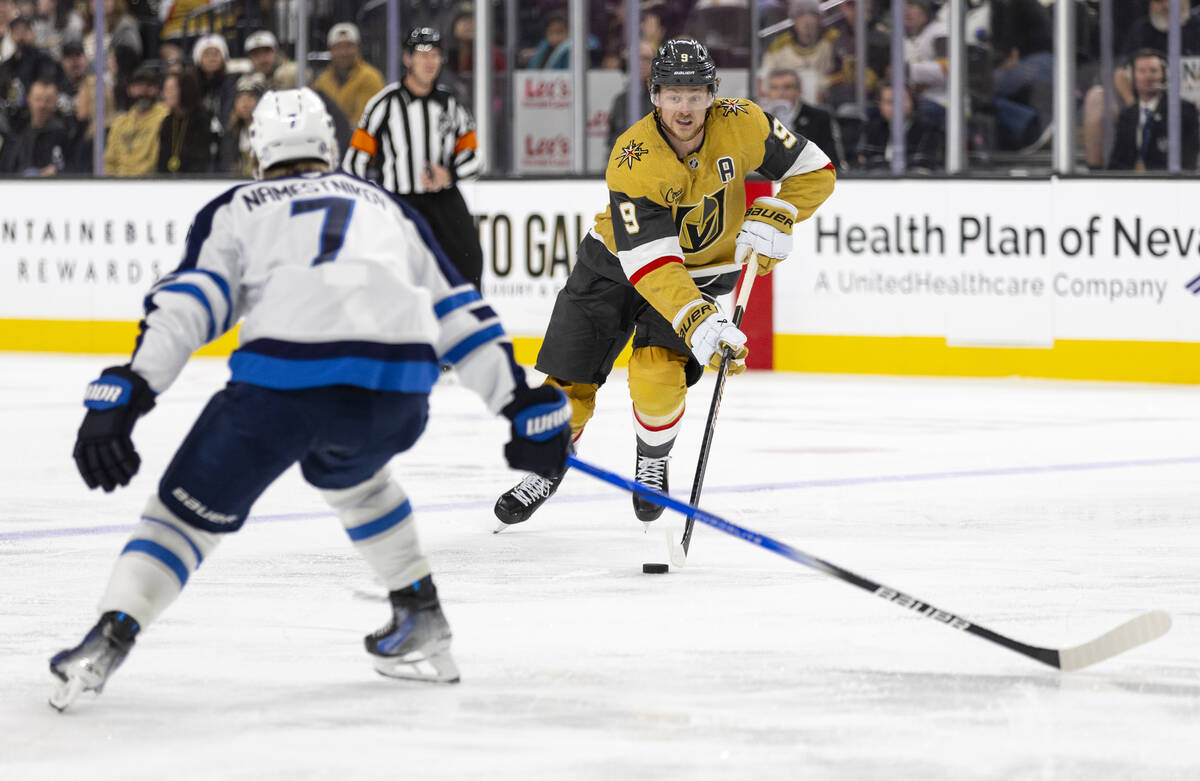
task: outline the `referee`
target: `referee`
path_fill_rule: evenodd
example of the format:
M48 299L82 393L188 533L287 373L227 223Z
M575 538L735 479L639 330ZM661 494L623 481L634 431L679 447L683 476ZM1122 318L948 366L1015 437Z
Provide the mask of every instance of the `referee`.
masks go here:
M474 121L465 107L436 80L442 65L440 34L430 27L413 28L405 41L403 59L406 74L401 82L388 85L367 103L344 158L343 167L354 174L377 182L420 212L432 228L435 238L459 272L476 287L480 288L483 260L475 222L455 182L477 176L480 167Z

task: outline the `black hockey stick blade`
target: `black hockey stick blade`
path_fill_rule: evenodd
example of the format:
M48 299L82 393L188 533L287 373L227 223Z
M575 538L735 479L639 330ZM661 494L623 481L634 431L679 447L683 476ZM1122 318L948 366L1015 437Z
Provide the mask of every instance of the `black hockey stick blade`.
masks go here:
M664 507L674 510L714 528L864 590L913 613L1004 647L1049 666L1068 672L1082 669L1149 642L1165 634L1171 627L1170 615L1160 609L1144 613L1086 643L1065 649L1046 648L1026 644L1001 634L893 588L886 586L760 533L744 528L693 505L680 501L650 487L587 463L571 454L567 464L613 485L637 493Z

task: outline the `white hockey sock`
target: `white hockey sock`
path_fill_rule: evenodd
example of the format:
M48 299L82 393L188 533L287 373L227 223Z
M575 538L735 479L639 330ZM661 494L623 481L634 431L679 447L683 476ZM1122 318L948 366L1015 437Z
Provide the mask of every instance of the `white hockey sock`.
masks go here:
M155 495L150 498L139 522L117 560L99 605L100 612L119 611L131 615L144 628L175 600L191 575L219 543L219 535L195 529L177 517Z
M349 489L322 490L322 495L336 511L355 547L391 591L407 587L430 573L429 564L421 552L409 501L402 488L392 478L385 467L367 481Z
M682 402L676 409L665 415L659 416L652 416L641 413L635 407L633 413L635 434L637 438L648 451L660 451L664 454L669 451L680 430L686 405Z

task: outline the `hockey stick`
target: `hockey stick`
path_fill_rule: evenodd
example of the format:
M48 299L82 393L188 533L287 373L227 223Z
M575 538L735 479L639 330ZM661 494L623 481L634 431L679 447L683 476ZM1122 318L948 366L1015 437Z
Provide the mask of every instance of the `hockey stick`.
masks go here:
M698 462L695 473L689 504L695 505L699 502L715 430L715 423L722 399L728 367L732 359L732 350L726 347L718 370L712 399L703 435ZM752 251L749 255L743 271L741 286L735 304L732 320L733 326L740 326L745 312L756 275L758 254ZM675 545L668 529L670 563L679 568L685 564L694 527L694 519L688 515L680 543Z
M677 511L726 533L862 589L919 615L981 638L1063 671L1079 670L1153 640L1165 634L1171 626L1171 618L1165 611L1157 610L1146 612L1088 642L1070 648L1058 649L1028 645L998 633L890 587L881 584L769 537L739 526L690 504L686 504L650 487L587 463L572 455L568 457L568 464L612 485L637 493L660 505Z

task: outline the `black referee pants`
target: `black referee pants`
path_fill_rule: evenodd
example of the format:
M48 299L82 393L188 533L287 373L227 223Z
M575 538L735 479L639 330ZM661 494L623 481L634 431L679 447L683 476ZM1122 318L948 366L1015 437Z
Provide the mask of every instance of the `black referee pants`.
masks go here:
M480 289L483 263L482 251L475 222L460 192L455 185L437 192L398 195L403 201L418 211L429 224L437 241L453 265L476 289Z

